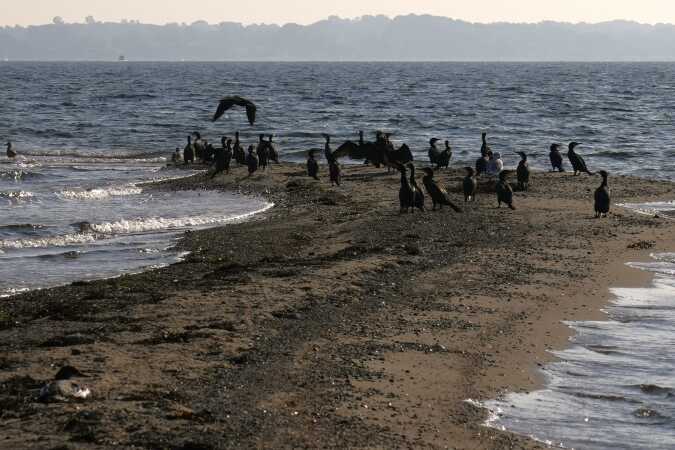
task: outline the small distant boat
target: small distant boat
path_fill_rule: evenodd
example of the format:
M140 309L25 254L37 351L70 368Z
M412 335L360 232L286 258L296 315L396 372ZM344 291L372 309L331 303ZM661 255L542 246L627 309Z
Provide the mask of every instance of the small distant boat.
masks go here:
M118 59L118 61L122 62L126 61L126 57L124 55L120 55Z

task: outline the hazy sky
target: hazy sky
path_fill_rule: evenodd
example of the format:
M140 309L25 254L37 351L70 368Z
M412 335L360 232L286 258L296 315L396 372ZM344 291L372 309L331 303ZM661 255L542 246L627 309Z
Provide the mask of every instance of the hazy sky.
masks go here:
M55 15L60 15L68 22L83 22L84 16L93 15L97 20L118 21L123 18L139 20L146 23L189 22L202 19L212 23L224 21L234 21L248 23L282 23L293 22L305 24L333 15L350 18L368 14L384 14L390 16L412 13L438 15L478 22L509 21L516 22L534 22L545 20L596 22L617 19L625 19L648 23L668 22L675 23L675 0L399 0L154 0L0 0L0 25L21 25L49 23Z

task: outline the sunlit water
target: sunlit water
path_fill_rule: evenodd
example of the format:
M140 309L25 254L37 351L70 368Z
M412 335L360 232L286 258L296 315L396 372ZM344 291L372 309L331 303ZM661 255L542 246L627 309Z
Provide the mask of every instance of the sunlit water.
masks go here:
M22 157L15 163L0 157L0 295L82 279L99 278L166 264L180 257L171 247L182 231L240 220L271 206L262 200L211 192L164 193L140 188L138 182L176 175L162 170L166 157L196 129L213 142L240 129L245 146L257 140L257 133L274 133L283 159L301 161L309 148L323 146L323 133L332 134L335 145L356 137L357 130L391 132L396 143L408 143L418 160L425 160L429 138L449 139L454 151L453 166L475 162L482 130L488 131L491 147L501 153L507 167L517 164L516 151L527 151L533 167L548 168L548 146L553 142L582 141L580 149L591 169L675 180L675 64L397 63L4 63L0 62L0 139L12 140ZM495 413L490 423L558 445L579 448L675 448L675 408L672 375L675 371L675 308L670 304L675 294L675 256L656 254L654 263L638 267L658 273L654 285L647 289L617 289L607 322L571 322L577 334L570 348L557 353L561 360L546 367L546 389L530 394L515 394L487 404ZM253 99L259 106L256 126L249 126L241 109L230 110L217 124L209 121L220 96L237 94ZM673 204L667 202L639 207L642 213L672 215Z
M675 253L652 254L652 262L628 263L636 270L646 270L656 275L648 288L611 288L613 299L606 311L608 319L604 321L580 321L567 323L575 332L569 348L553 353L559 360L542 369L546 380L545 389L530 393L508 394L502 399L487 402L483 405L491 411L489 426L531 436L553 447L581 449L674 449L675 443ZM624 205L641 213L673 216L675 205L668 202Z
M191 191L165 192L141 187L139 183L177 176L176 172L162 170L163 162L138 159L116 159L70 156L19 158L19 162L0 162L0 295L4 296L34 288L53 286L76 280L101 278L164 265L177 260L180 255L172 248L179 234L186 230L219 225L242 220L271 206L263 200L212 191Z

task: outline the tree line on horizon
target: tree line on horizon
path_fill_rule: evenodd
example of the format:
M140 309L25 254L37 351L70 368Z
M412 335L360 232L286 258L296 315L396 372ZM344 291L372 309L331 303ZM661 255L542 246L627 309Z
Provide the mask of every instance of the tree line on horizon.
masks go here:
M356 19L342 19L336 16L308 25L289 24L283 25L252 24L248 25L232 22L213 24L202 21L186 24L171 23L164 25L143 24L137 21L99 22L89 15L83 23L66 23L56 16L51 24L23 27L0 27L0 58L8 60L82 60L111 61L123 56L128 60L209 61L247 60L310 61L427 61L431 60L476 61L492 60L497 61L675 61L675 24L646 25L628 21L616 21L593 24L552 22L528 23L498 23L484 24L427 15L408 15L391 18L384 16L366 16Z

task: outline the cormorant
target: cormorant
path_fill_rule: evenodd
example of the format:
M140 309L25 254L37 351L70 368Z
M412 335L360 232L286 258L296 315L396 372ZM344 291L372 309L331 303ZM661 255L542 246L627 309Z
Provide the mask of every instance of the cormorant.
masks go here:
M582 172L584 172L589 175L593 175L593 173L589 171L584 160L580 155L575 152L575 148L582 144L575 142L571 142L568 147L568 153L567 155L572 166L574 171L575 176Z
M482 141L481 150L481 156L485 157L488 153L490 150L490 148L486 141L487 133L483 132L481 136Z
M400 183L399 195L400 209L400 213L406 213L412 208L414 208L414 203L415 193L414 189L411 185L409 180L407 176L406 169L404 165L400 164L397 167L401 174Z
M15 158L17 155L16 151L13 150L11 142L7 142L7 145L6 154L8 158Z
M437 203L441 209L443 205L449 206L456 212L461 212L460 208L450 200L447 190L443 188L433 179L434 173L433 168L424 168L423 170L426 174L423 178L423 183L427 192L432 200L433 206L433 210L436 210Z
M232 140L228 138L225 145L224 154L225 169L228 174L229 174L230 167L233 157Z
M501 207L501 203L505 203L510 209L515 210L515 208L513 205L513 191L510 185L507 181L506 178L509 173L510 172L506 170L504 170L499 173L499 179L496 186L496 190L498 203L498 207Z
M340 186L341 182L341 169L339 163L337 159L331 155L328 161L329 169L329 173L331 185L335 185Z
M250 177L256 170L257 172L259 162L257 156L254 152L256 148L251 144L248 149L248 154L246 158L246 162L248 169L248 173Z
M562 146L559 144L551 144L550 149L550 153L549 155L552 168L552 171L564 172L563 163L563 159L562 155L558 149Z
M213 178L224 171L229 174L229 166L232 154L230 149L229 154L229 159L228 156L227 139L224 135L221 140L222 147L215 150L215 170L211 176Z
M436 146L437 138L430 139L430 148L428 154L431 164L434 165L435 163L437 170L443 167L449 167L450 160L452 156L452 150L449 144L449 141L445 141L445 148L443 151L439 150Z
M235 134L235 139L233 153L234 157L236 161L239 165L247 165L247 159L246 154L240 141L240 135L238 130Z
M529 187L530 171L529 166L527 160L527 154L521 151L517 153L521 156L521 160L518 165L517 170L517 176L518 186L520 190L527 191Z
M330 163L331 159L333 159L333 154L332 149L330 143L330 135L326 134L324 134L325 142L324 151L324 155L327 162Z
M204 148L204 142L202 141L200 133L195 131L192 134L194 138L193 142L194 154L195 160L200 161L198 160L203 160Z
M603 216L603 214L606 218L610 209L610 190L608 184L608 173L603 170L597 172L602 176L603 180L600 186L596 189L594 197L595 203L594 201L595 217L598 218Z
M413 206L421 211L425 212L425 205L424 207L425 199L424 193L421 189L416 182L415 173L415 168L413 163L407 164L411 171L410 178L410 184L414 191Z
M475 169L476 175L480 175L487 172L488 166L488 153L490 152L490 148L488 144L486 139L487 133L483 132L482 134L481 157L476 160Z
M318 163L314 157L315 151L316 150L310 150L307 162L307 169L308 175L316 180L318 180L319 167Z
M475 172L474 168L470 167L465 167L467 174L463 181L463 190L465 199L465 203L471 199L471 201L475 201L475 197L477 189L477 181L475 177Z
M220 118L226 111L234 106L241 106L246 108L246 112L248 120L251 126L254 124L256 116L256 111L257 109L255 104L248 100L239 96L229 96L222 99L219 103L217 110L214 115L212 121L214 122Z
M268 142L264 140L264 135L260 133L259 138L259 142L256 151L258 158L259 166L262 170L266 170L269 157Z
M279 162L279 155L275 145L274 146L273 139L273 135L270 134L268 137L268 159L278 164Z
M189 164L194 162L195 151L192 142L192 136L187 136L188 142L184 149L183 157L184 161L185 164Z

